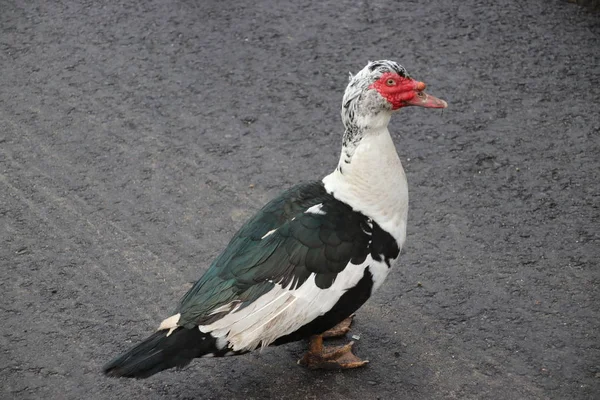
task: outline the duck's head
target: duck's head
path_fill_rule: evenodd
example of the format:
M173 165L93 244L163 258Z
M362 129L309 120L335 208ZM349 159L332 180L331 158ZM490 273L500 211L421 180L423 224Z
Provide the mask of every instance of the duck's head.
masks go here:
M342 119L347 129L359 128L364 129L374 128L381 124L386 125L392 112L408 106L417 106L429 108L447 108L446 102L424 92L426 84L411 78L405 68L394 61L381 60L370 62L354 76L350 75L350 81L344 94L342 106Z

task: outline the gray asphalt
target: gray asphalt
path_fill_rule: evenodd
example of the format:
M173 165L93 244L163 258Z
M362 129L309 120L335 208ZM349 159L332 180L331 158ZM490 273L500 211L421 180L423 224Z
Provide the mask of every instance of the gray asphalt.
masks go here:
M47 2L0 0L0 392L2 399L589 399L600 398L600 310L599 285L600 232L600 16L567 1L351 1L241 2L237 1ZM403 263L370 302L358 312L352 335L359 335L357 355L372 361L366 369L341 372L312 372L295 365L306 344L296 343L237 358L200 360L181 371L168 371L143 381L110 379L100 375L101 364L152 332L247 217L283 189L298 182L320 178L335 167L343 134L338 111L349 71L357 72L370 58L398 60L435 95L448 101L448 110L406 109L394 117L390 127L409 178L411 205L408 238L402 257Z

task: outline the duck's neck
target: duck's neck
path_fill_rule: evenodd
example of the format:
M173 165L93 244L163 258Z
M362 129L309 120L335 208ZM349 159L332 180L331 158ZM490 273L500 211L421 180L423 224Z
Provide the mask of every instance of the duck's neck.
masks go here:
M339 200L351 206L355 211L359 211L375 221L383 229L391 234L402 247L406 234L406 226L408 207L408 193L406 177L387 126L375 128L365 133L360 140L349 147L345 140L337 168L329 175L323 179L326 190Z

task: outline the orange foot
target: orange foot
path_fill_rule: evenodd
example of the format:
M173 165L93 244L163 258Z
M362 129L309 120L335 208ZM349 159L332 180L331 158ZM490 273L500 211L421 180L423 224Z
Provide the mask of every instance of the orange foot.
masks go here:
M311 337L308 351L297 363L303 365L311 369L348 369L361 367L367 364L368 360L362 360L352 353L352 349L354 341L342 346L332 346L325 348L323 345L323 335L316 335Z
M350 331L350 327L352 323L355 314L352 314L344 320L330 329L321 334L325 338L338 337L343 336Z

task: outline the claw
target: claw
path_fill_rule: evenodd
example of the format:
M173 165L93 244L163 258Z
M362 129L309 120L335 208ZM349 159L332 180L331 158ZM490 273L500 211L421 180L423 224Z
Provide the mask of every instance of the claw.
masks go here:
M352 353L354 341L342 346L337 346L323 347L323 335L317 335L310 338L309 350L297 363L303 365L310 369L348 369L361 367L367 364L369 360L362 360Z

